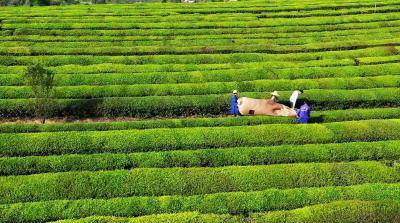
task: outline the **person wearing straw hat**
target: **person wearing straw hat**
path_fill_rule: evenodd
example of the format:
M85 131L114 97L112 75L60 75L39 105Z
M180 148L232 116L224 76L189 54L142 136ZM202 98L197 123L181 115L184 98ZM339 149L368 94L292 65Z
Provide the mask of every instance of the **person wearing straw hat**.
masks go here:
M276 91L274 91L270 94L272 95L271 99L273 102L277 102L279 96L280 96L278 92Z
M231 115L235 117L238 115L239 115L238 105L237 102L238 98L238 94L237 90L233 90L231 100Z

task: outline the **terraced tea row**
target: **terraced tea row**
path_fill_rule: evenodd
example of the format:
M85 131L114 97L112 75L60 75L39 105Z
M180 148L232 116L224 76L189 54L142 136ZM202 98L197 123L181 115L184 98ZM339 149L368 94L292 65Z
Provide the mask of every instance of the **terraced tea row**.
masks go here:
M344 41L348 42L357 40L364 41L366 40L365 34L363 35L356 34L356 35L321 37L316 38L304 37L300 37L295 39L291 38L278 38L269 40L265 40L265 37L249 38L233 38L229 39L225 37L223 38L209 38L205 39L203 38L181 39L147 40L149 41L141 40L136 40L134 41L117 38L104 38L108 40L106 41L99 39L96 41L78 41L80 40L71 41L67 38L64 38L68 41L51 41L47 42L41 41L7 41L3 40L0 44L1 47L8 47L4 49L12 47L37 47L39 48L44 47L65 48L99 47L139 47L152 46L191 47L196 46L203 47L209 45L216 46L237 45L266 44L284 46L291 48L292 46L296 47L309 44L309 43L317 40L332 44L335 42ZM379 40L390 39L399 34L395 31L384 33L370 33L367 40ZM63 39L57 38L59 40Z
M272 45L273 44L266 45L265 43L242 45L237 45L215 46L209 49L206 47L193 46L189 47L159 46L120 47L116 46L112 47L74 48L58 48L38 47L34 46L30 47L0 47L0 55L19 55L23 56L30 55L76 55L138 55L157 54L161 55L166 54L202 54L207 53L208 50L217 53L231 53L254 52L277 53L292 53L315 52L344 49L362 49L370 47L397 45L399 45L400 41L397 37L391 39L360 41L349 41L329 42L317 44L295 45L288 46Z
M255 213L248 216L245 221L250 223L253 222L275 222L279 223L284 222L325 222L327 223L340 221L369 222L397 222L400 208L400 202L393 200L377 201L373 202L369 201L363 201L351 200L349 201L339 201L330 203L311 206L289 211L280 211L265 213ZM81 223L98 221L106 223L110 222L115 223L164 222L170 222L205 223L209 222L218 223L243 223L243 217L225 214L221 215L209 214L202 214L195 212L189 212L185 213L152 215L134 218L102 217L95 216L77 220L66 220L56 221L56 223ZM372 217L365 217L367 215Z
M205 116L226 114L229 107L229 94L220 94L218 95L203 95L200 97L196 95L180 96L158 96L136 97L109 97L89 99L55 99L51 109L48 115L57 116L98 117L119 117L124 116L140 118L159 116L157 117L170 117L200 115L207 115ZM339 90L307 90L305 95L312 104L314 109L319 110L329 110L359 108L365 108L394 107L399 106L399 88L377 88L375 89ZM31 117L34 112L34 99L0 99L0 117ZM266 93L262 92L242 92L242 96L257 98L265 98ZM289 98L291 91L282 92L282 98ZM287 100L281 100L281 103L290 104Z
M161 70L177 70L182 69L182 66L154 66L153 70L158 70L158 72L134 73L135 69L141 68L141 66L121 65L116 65L108 64L84 66L72 65L67 65L54 68L50 70L56 73L54 85L59 86L84 85L112 85L135 84L158 84L181 83L229 82L251 81L265 79L305 79L334 78L369 77L389 75L398 75L399 63L388 63L387 64L356 66L316 67L286 68L281 69L277 68L266 68L262 66L252 68L238 67L238 68L214 70L180 71L181 72L169 71L164 72ZM26 67L20 66L6 67L4 66L0 68L0 81L1 85L26 85L26 81L23 75ZM204 66L205 68L217 69L213 65Z
M293 1L274 0L267 3L255 0L250 2L190 4L153 4L49 7L43 8L0 8L0 118L27 118L29 123L34 113L34 98L24 75L27 67L39 62L55 73L52 116L81 118L122 117L124 121L48 124L0 124L0 222L43 222L64 220L59 222L266 222L331 222L344 221L367 222L398 222L400 199L400 112L399 45L400 5L399 1L337 0L330 2L318 0ZM308 99L312 106L311 125L295 125L296 119L272 117L224 117L228 110L232 89L238 89L241 96L260 98L270 97L269 92L277 90L281 96L279 102L285 104L293 90L304 89L304 94L299 99ZM172 119L155 120L156 117L176 117ZM134 118L149 118L153 120L138 120Z
M325 32L304 32L282 33L271 33L247 34L225 34L203 35L193 35L189 34L184 36L169 36L165 37L161 36L145 36L135 35L129 36L125 35L121 36L110 36L80 35L79 36L75 35L57 36L51 35L13 35L16 34L12 30L0 31L0 35L2 35L2 39L0 41L7 41L11 40L20 41L30 41L34 42L49 41L88 41L92 42L105 41L120 41L124 40L129 41L163 40L165 41L172 40L188 40L211 39L238 39L265 38L270 40L270 41L281 38L287 39L306 38L320 38L324 37L328 38L336 36L337 37L341 37L366 34L374 35L378 33L396 32L395 27L384 27L382 28L361 29L347 30L341 30Z
M398 50L396 46L391 46L387 47L374 47L356 50L340 51L332 51L308 53L279 54L246 53L224 54L205 54L183 55L160 55L138 56L104 56L72 55L22 56L5 56L0 59L0 64L9 66L22 65L29 65L33 64L35 60L40 60L44 65L51 66L70 65L75 64L80 65L103 64L107 63L133 65L135 64L140 65L146 64L150 66L157 64L213 64L236 63L248 63L252 62L254 67L255 62L270 62L268 63L281 61L292 62L300 62L305 63L309 61L317 60L321 61L335 59L357 59L360 65L364 65L364 61L368 58L377 59L381 57L391 58L396 56L395 54Z
M339 9L332 11L317 9L310 11L293 11L289 12L283 11L278 12L270 11L266 13L257 14L251 13L240 13L239 17L237 13L231 13L215 14L211 16L206 16L194 14L182 14L166 13L162 15L145 16L129 15L129 9L126 9L126 14L107 16L103 14L96 16L97 13L86 14L78 13L74 16L72 12L62 14L66 17L62 18L56 14L39 16L36 12L36 16L32 16L32 14L19 16L12 15L5 17L0 17L4 23L22 23L33 22L37 23L50 22L54 23L67 22L93 23L100 22L115 22L128 23L133 20L138 23L159 22L173 22L178 21L186 22L191 21L200 22L207 21L211 22L220 21L254 21L263 18L302 18L313 17L354 15L361 14L382 13L386 13L398 11L398 4L395 2L382 2L376 6L371 5L367 6L360 6L356 5L355 8ZM264 4L263 8L269 7ZM167 7L164 3L163 7ZM77 12L76 8L73 12Z
M297 18L285 19L262 19L247 21L227 21L219 22L213 21L199 22L194 19L194 20L188 22L184 21L180 21L179 23L172 23L171 21L163 22L158 21L152 22L141 23L125 21L123 22L114 21L110 23L98 22L94 21L89 23L87 22L82 22L68 23L67 21L63 21L60 23L50 22L28 23L23 22L21 23L7 23L7 21L2 21L2 29L18 29L22 28L37 29L107 29L177 29L192 29L215 28L248 28L271 27L299 26L326 25L331 25L351 23L360 23L380 21L392 21L400 19L399 13L386 13L378 14L374 13L369 15L368 14L344 16L339 17L335 16L331 17L327 16L321 17ZM400 11L400 4L392 9ZM240 13L236 15L240 18Z
M137 197L116 198L108 199L57 200L44 202L20 203L0 205L0 219L4 222L31 222L33 221L42 222L59 219L67 219L87 217L93 215L124 216L129 217L155 214L162 213L177 213L187 211L197 211L201 213L213 213L220 214L254 212L262 212L274 210L283 210L299 208L309 205L321 204L341 200L353 200L378 201L386 199L399 200L400 184L380 184L368 184L349 186L328 187L314 188L300 188L280 190L276 189L269 189L264 191L250 192L236 192L189 196Z
M225 94L230 92L234 89L239 89L246 92L271 92L278 88L282 91L294 89L301 89L305 90L318 89L354 89L377 88L393 88L400 87L400 76L392 76L388 75L386 76L347 78L306 79L288 80L261 80L242 82L222 82L194 84L150 84L98 86L66 86L54 88L54 97L59 98L92 98L115 97L129 97L152 96L196 95L217 94ZM21 98L30 98L34 97L31 87L27 86L22 87L8 86L0 86L0 98L4 99Z
M400 180L399 168L389 167L378 162L368 161L366 162L333 163L289 164L280 164L264 166L260 166L205 168L156 168L91 172L78 172L50 173L34 175L0 177L1 198L0 203L9 203L39 201L62 199L107 198L135 196L191 195L235 191L255 191L273 188L280 188L336 186L340 186L367 183L394 183Z
M282 61L239 63L231 64L233 63L209 64L146 64L144 65L140 64L136 65L116 64L107 63L105 64L95 64L86 66L78 65L66 65L49 68L56 73L84 74L97 73L146 73L163 72L167 73L178 72L203 71L216 71L233 70L244 69L250 67L253 69L263 69L264 72L277 69L278 70L286 68L303 68L319 66L324 67L347 66L353 65L357 62L349 59L335 60L329 59L322 61L311 61L303 63L289 62ZM10 73L17 73L21 74L25 72L27 66L0 66L0 72L5 74ZM390 63L398 60L398 56L392 56L388 57L374 57L370 63Z
M269 146L287 144L331 143L340 142L363 141L394 140L400 139L399 120L372 120L304 125L300 126L289 124L262 125L254 126L219 127L207 128L203 127L193 128L158 129L136 130L61 132L29 133L0 134L0 155L5 156L47 155L56 154L81 153L120 152L139 152L194 149L247 146ZM240 138L232 138L231 135L240 135ZM286 136L290 131L291 137Z
M312 32L335 31L346 30L369 29L396 27L400 23L399 20L392 20L390 21L380 21L365 23L350 23L334 25L319 25L278 27L244 28L222 28L216 29L212 28L194 29L152 29L144 30L140 29L128 30L88 30L83 29L61 30L48 30L40 29L24 28L7 31L7 30L2 32L15 35L55 35L59 36L92 35L117 36L130 36L134 35L151 36L169 36L192 35L238 34L280 33L285 33L287 34L299 32Z
M246 147L196 150L156 152L134 153L104 153L88 155L80 155L76 154L56 156L5 157L0 158L0 175L20 175L53 172L90 171L142 168L198 167L210 167L263 165L287 163L330 162L338 162L358 160L383 160L388 165L397 165L390 160L400 160L400 152L398 149L400 145L400 141L378 141L376 142L358 142L335 144L286 145L271 147Z
M59 15L57 16L79 15L83 13L91 12L94 15L112 15L114 16L131 14L144 16L151 15L169 15L169 13L189 14L196 13L200 14L231 13L242 13L246 12L250 13L273 12L290 12L302 10L305 11L309 11L321 9L326 11L362 7L371 7L374 5L370 2L349 2L332 3L320 2L311 4L304 2L303 4L295 3L279 6L269 6L264 3L257 3L250 6L244 2L234 4L228 6L223 3L213 3L211 9L209 4L205 4L201 6L189 6L181 5L178 7L172 5L169 7L164 4L154 4L154 6L136 7L128 7L124 6L120 7L114 7L114 11L110 11L109 8L100 6L96 7L78 8L80 7L75 8L73 12L68 11L66 6L63 11L51 9L41 10L25 10L24 12L34 17L40 16ZM392 4L396 5L399 2L393 1L377 1L376 3L378 7ZM5 11L4 16L11 16L21 12L19 8ZM161 9L167 9L167 12L159 10ZM129 10L134 10L130 14Z
M25 124L21 123L15 124L0 124L0 133L17 133L40 132L78 131L98 131L117 130L140 129L163 128L207 127L240 126L268 124L293 124L297 122L295 119L283 117L255 116L243 116L239 118L220 117L208 118L192 118L170 119L146 120L124 121L90 122L57 123L53 124ZM352 109L328 111L315 111L311 114L310 121L312 123L321 123L347 121L375 119L400 119L400 108L376 108L374 109Z

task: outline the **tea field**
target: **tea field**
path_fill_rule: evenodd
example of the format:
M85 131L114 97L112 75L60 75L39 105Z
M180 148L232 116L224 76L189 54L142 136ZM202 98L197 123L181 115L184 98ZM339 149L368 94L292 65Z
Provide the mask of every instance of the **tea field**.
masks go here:
M38 7L0 7L0 159L0 222L46 222L69 223L98 222L217 222L232 223L293 222L400 222L400 2L396 0L335 0L331 1L313 0L250 0L246 1L185 4L163 3L120 5L85 5ZM310 123L305 125L297 124L297 120L283 117L251 116L230 117L230 95L236 88L242 97L267 98L276 89L281 95L279 102L288 105L292 90L305 89L302 98L309 100L312 107ZM34 96L24 74L27 67L39 62L54 73L54 104L50 116L81 121L32 123ZM89 118L101 121L82 121Z

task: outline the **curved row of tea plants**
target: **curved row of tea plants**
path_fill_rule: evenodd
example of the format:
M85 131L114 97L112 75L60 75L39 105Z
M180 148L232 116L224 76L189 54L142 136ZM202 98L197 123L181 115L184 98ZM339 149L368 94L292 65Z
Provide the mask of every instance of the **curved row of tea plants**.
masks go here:
M256 34L269 32L270 33L285 33L308 32L337 31L341 31L351 29L373 29L380 28L397 27L400 22L399 20L394 20L390 21L381 21L365 23L348 23L336 25L325 25L321 26L317 25L303 26L276 27L246 28L224 28L216 29L212 28L194 29L151 29L143 30L139 29L129 30L88 30L83 29L61 30L54 29L54 30L35 29L27 28L21 28L13 30L5 30L4 33L10 33L9 31L16 35L55 35L60 36L81 35L85 36L90 35L119 36L130 36L134 35L151 36L159 36L203 35L228 34Z
M0 8L0 109L0 119L32 123L33 101L24 74L27 66L40 62L55 74L55 91L51 116L62 116L55 120L88 117L104 121L89 123L82 122L49 124L0 124L0 222L44 222L68 219L73 222L97 221L216 222L314 221L399 222L400 180L400 134L399 45L400 5L399 1L337 0L329 2L320 0L278 0L268 1L253 0L233 3L177 4L91 5L36 8ZM226 117L232 89L238 89L241 97L270 98L269 92L276 90L281 94L279 102L285 104L293 90L306 89L299 100L308 99L312 106L311 124L298 126L295 119L274 117ZM152 118L138 121L134 118ZM176 118L154 120L163 117Z
M277 222L277 223L286 222L324 222L328 223L332 222L346 222L344 221L371 223L376 222L398 222L400 214L400 201L393 200L375 201L366 201L350 200L348 201L338 201L330 203L311 206L306 207L289 211L279 211L264 213L256 213L252 214L247 218L246 222L252 223ZM134 223L157 222L170 222L205 223L210 222L233 223L240 223L244 221L244 217L235 215L228 215L202 214L195 212L188 212L184 213L151 215L133 218L103 217L95 216L77 220L61 220L53 223L88 223L92 222L117 223Z
M358 142L335 144L286 145L271 147L246 147L196 150L156 152L132 153L103 153L87 155L80 155L76 154L56 156L4 157L0 158L0 175L19 175L52 172L89 171L141 168L159 168L182 167L218 167L236 165L264 165L286 163L327 162L338 162L358 160L400 160L400 141L378 141L376 142ZM388 161L387 164L392 166L394 163Z
M271 27L300 26L305 26L320 25L321 27L325 25L331 25L351 23L360 23L380 21L392 21L400 19L399 13L386 13L378 14L374 13L372 14L350 15L348 16L344 15L339 17L338 16L308 17L304 18L280 19L276 18L272 19L261 19L249 21L208 21L204 22L194 21L180 21L179 23L163 22L158 21L154 22L150 21L145 23L140 23L129 21L120 22L116 21L109 23L99 22L93 21L89 23L73 22L61 21L60 23L50 22L44 22L28 23L24 22L20 23L7 23L7 21L2 21L2 29L19 29L23 28L36 29L50 29L54 30L59 29L137 29L184 29L221 28L248 28ZM400 11L399 3L395 8Z
M204 127L190 128L131 130L101 131L46 132L40 133L10 133L0 134L0 155L5 156L17 156L63 154L73 153L130 152L140 152L197 149L204 148L236 147L241 146L269 146L287 144L305 144L361 141L400 140L400 119L390 120L372 120L316 124L304 125L282 124L275 124L251 126L219 127ZM289 132L292 137L286 137ZM241 137L231 137L237 134Z
M395 183L400 181L399 168L391 167L375 161L357 161L359 162L337 163L281 164L262 166L248 166L205 168L140 168L136 169L92 172L76 172L54 173L20 176L0 176L0 204L9 203L40 201L62 199L107 198L135 196L191 195L236 191L257 191L273 188L286 189L284 188L307 187L340 186L368 183Z
M49 114L52 116L103 117L114 117L127 116L139 118L158 116L161 117L171 117L197 115L216 115L227 114L229 107L229 100L230 94L208 95L160 96L132 97L109 97L89 99L56 99ZM329 110L361 108L395 107L400 105L400 88L374 88L370 89L342 90L340 89L313 89L305 91L304 97L313 105L313 109L318 110ZM31 117L34 113L34 99L0 99L0 117ZM263 98L270 97L269 92L242 92L241 96L257 98ZM282 95L280 102L289 105L288 101L291 91L283 91L279 93Z
M107 41L148 41L152 40L156 41L181 40L193 40L216 39L241 39L260 38L264 38L270 41L278 40L281 38L285 41L290 39L296 41L297 38L310 38L310 42L314 42L320 38L342 37L367 34L374 35L378 33L386 34L387 33L396 32L395 27L389 27L385 27L365 29L335 30L327 32L304 32L282 33L267 33L249 34L251 33L243 34L234 34L224 33L220 34L200 35L170 36L142 36L138 35L108 36L80 35L66 35L62 36L46 35L26 35L19 33L21 35L9 35L15 33L11 30L0 31L1 38L0 41L28 41L32 42L63 41L71 42L78 41L96 42Z
M129 73L130 67L126 65L122 66L108 64L87 66L68 65L52 69L56 74L54 82L55 86L97 85L161 84L186 83L193 83L247 81L260 80L267 79L271 80L284 79L307 79L330 78L338 78L369 77L389 75L398 75L400 67L399 63L389 63L385 64L374 65L352 66L324 67L309 67L295 68L273 69L264 67L216 70L193 71L185 72L160 72L138 73L133 74ZM18 85L26 85L26 81L23 74L25 67L19 66L8 67L0 66L0 83L7 86ZM124 72L122 73L112 73L114 72Z
M342 200L363 200L368 201L393 200L400 200L399 193L396 192L400 189L400 184L386 184L379 183L375 184L366 184L349 186L301 188L288 189L282 190L274 189L270 189L263 191L222 193L190 196L136 197L126 197L107 199L58 200L39 202L20 203L0 205L0 219L4 222L42 222L59 219L67 219L87 217L94 215L123 216L127 217L167 213L176 213L188 211L197 211L201 213L213 213L218 214L264 212L274 210L285 210L299 208L309 205L319 204Z
M356 58L360 60L366 57L376 57L393 56L398 49L394 46L387 47L374 47L362 49L344 51L330 51L314 53L277 54L247 53L225 54L205 54L183 55L160 55L138 56L98 56L76 55L72 56L68 55L42 56L6 56L1 58L0 63L7 66L24 65L31 65L36 60L38 60L46 66L56 66L72 64L82 65L101 64L111 63L118 64L125 64L130 65L139 64L212 64L235 63L239 63L275 61L281 61L304 62L315 60L342 59L352 59Z
M240 126L267 124L293 124L298 121L294 119L285 117L255 116L243 116L239 118L219 117L208 118L198 117L192 118L170 119L147 120L125 121L111 121L62 123L44 124L26 124L22 123L14 124L0 124L0 133L17 133L40 132L78 131L98 131L117 130L140 129L163 128L207 127ZM310 123L321 123L347 121L375 119L400 119L400 108L376 108L374 109L352 109L328 111L315 111L311 114Z
M129 97L152 96L196 95L217 94L224 94L229 93L234 89L239 89L245 92L271 92L279 88L281 92L293 89L301 89L305 90L316 89L354 89L377 88L395 88L400 87L400 75L387 75L385 76L367 77L345 78L304 79L288 80L261 80L241 82L217 82L193 84L163 84L151 85L147 84L129 85L88 86L69 86L55 87L53 96L57 98L92 98L115 97ZM30 98L34 96L31 87L27 86L22 87L10 86L0 86L0 98L4 99L21 98Z
M177 47L168 45L162 46L136 46L132 47L118 46L94 47L86 48L87 47L56 48L58 47L51 48L44 46L32 46L26 47L22 46L16 47L0 47L0 55L17 55L21 56L36 55L91 55L150 55L157 54L161 55L168 54L202 54L210 52L215 53L229 53L252 52L275 53L281 53L316 52L344 49L360 49L370 47L393 45L400 45L400 39L396 38L391 38L389 39L367 40L356 40L332 42L327 42L315 44L315 43L300 45L279 45L260 43L236 45L216 45L211 48L202 46L195 46Z

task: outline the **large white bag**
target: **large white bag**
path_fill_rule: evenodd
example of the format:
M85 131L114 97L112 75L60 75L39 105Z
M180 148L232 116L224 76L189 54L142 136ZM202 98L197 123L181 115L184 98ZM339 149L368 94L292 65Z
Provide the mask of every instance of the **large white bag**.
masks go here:
M261 115L278 116L297 117L296 111L292 109L287 106L277 103L271 100L261 99L255 99L246 97L242 97L238 99L238 106L239 112L243 115Z

